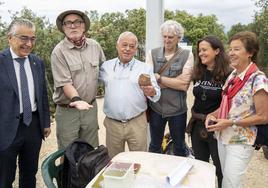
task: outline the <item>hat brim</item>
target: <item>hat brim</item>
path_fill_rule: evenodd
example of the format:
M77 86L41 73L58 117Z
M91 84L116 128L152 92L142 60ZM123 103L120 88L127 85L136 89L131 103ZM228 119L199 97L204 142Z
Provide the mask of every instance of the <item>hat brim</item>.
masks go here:
M89 30L90 26L90 21L88 17L85 13L78 10L68 10L63 12L57 17L56 22L56 23L58 30L62 32L63 34L64 32L62 28L63 24L63 22L64 18L68 15L73 14L79 15L84 20L85 24L85 32L87 32Z

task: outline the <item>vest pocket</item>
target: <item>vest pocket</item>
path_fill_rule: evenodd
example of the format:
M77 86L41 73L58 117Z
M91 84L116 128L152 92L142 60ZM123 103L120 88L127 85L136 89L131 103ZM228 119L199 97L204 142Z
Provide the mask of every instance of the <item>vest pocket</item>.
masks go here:
M177 64L173 65L170 67L170 71L169 75L172 77L175 77L182 73L182 66L180 65L175 65Z

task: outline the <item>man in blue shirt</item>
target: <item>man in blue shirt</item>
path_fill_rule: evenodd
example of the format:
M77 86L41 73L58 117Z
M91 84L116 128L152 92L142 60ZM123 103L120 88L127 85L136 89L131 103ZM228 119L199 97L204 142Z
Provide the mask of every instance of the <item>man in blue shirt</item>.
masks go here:
M118 52L118 57L107 61L103 63L100 69L100 80L104 81L105 90L104 112L106 116L104 121L104 125L106 128L106 143L110 156L112 157L119 153L124 151L126 141L130 151L147 151L147 122L145 113L147 106L146 97L153 102L159 101L160 95L160 89L154 76L152 67L134 58L134 56L137 50L138 42L137 38L133 33L126 31L119 36L116 47ZM151 82L151 84L147 86L141 86L139 83L139 78L141 74L149 75Z

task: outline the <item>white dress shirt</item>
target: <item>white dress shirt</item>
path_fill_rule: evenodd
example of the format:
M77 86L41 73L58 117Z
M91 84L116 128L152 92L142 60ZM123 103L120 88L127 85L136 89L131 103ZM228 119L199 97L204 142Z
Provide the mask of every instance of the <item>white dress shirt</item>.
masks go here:
M30 65L29 59L28 56L27 56L24 63L24 66L27 78L28 84L29 95L31 104L31 107L33 112L37 110L37 107L35 99L34 82L32 72ZM20 113L23 113L22 98L21 90L20 73L20 67L19 62L16 61L15 58L19 58L19 56L15 54L15 53L10 47L10 50L12 57L15 70L15 72L17 80L19 96L20 106Z
M130 62L126 64L120 63L119 58L114 59L110 60L103 63L100 69L100 80L104 82L105 88L104 109L104 113L110 118L121 120L126 120L135 117L147 109L147 103L146 98L143 92L138 83L138 81L140 74L149 74L151 79L152 85L156 91L156 95L152 97L148 97L151 101L155 102L159 100L160 96L160 89L156 81L153 71L152 67L134 58Z

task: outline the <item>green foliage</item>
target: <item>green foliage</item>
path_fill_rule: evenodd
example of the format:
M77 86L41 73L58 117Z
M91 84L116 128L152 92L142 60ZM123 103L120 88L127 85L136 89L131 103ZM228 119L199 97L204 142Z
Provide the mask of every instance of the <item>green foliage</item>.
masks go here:
M139 42L138 59L142 59L144 55L145 37L145 9L134 9L132 10L128 10L124 13L117 12L111 13L107 13L103 14L100 18L96 12L90 12L89 16L94 18L91 25L90 36L99 42L103 49L108 60L117 56L116 44L118 37L122 32L126 31L130 31L136 34L138 38Z
M217 19L215 15L204 16L200 14L196 17L190 14L185 11L170 11L166 10L165 13L165 20L169 20L170 19L175 20L180 23L181 23L185 30L185 32L184 37L189 41L189 45L193 45L193 51L195 55L197 41L207 35L214 35L218 37L224 42L226 41L226 36L224 32L224 26L220 24L217 23Z
M61 33L47 20L45 16L41 17L39 17L30 10L25 8L21 11L21 17L28 19L34 22L36 26L36 33L37 39L34 50L33 52L37 55L43 60L44 60L46 68L46 78L47 82L48 90L50 101L51 111L54 112L54 104L52 100L53 88L53 80L50 63L50 56L52 51L55 46L62 38L63 37ZM15 15L13 19L17 18L16 17Z
M233 25L226 35L224 32L224 26L218 23L217 17L214 15L202 15L194 16L184 11L173 11L165 10L165 20L173 19L181 23L185 30L185 36L189 42L189 44L193 46L193 51L195 51L197 41L207 35L215 35L225 42L226 42L229 37L240 31L249 30L256 33L260 42L260 66L266 69L267 74L268 72L267 66L268 58L268 0L255 0L256 6L260 8L258 12L256 12L253 23L246 25L239 23ZM118 36L125 31L131 31L137 35L139 42L137 57L139 59L144 60L145 34L145 22L146 10L142 8L139 9L127 10L123 13L119 12L106 13L100 16L96 9L85 13L90 17L91 23L90 31L86 34L99 42L103 49L107 59L113 58L117 56L116 43ZM52 100L53 86L53 82L50 64L50 55L53 49L59 41L63 39L63 34L58 31L55 25L51 24L45 16L39 16L25 7L19 12L15 12L9 11L11 20L20 17L29 19L35 23L37 31L36 30L37 40L34 52L45 61L46 69L46 76L52 110L54 106ZM7 48L8 44L6 35L8 24L2 21L1 15L0 17L0 50ZM0 1L0 8L2 3Z
M86 34L99 42L103 49L107 60L117 56L116 45L117 39L120 34L125 31L131 31L137 35L139 42L137 57L139 59L144 60L145 52L144 53L145 43L145 32L146 18L145 20L146 13L145 9L141 8L139 9L127 10L123 13L119 12L106 13L100 16L97 11L93 10L85 13L90 17L91 23L90 31ZM50 56L53 49L59 41L63 39L63 34L58 31L55 25L51 24L45 16L39 16L25 7L19 12L9 12L11 19L14 19L20 17L26 18L32 21L36 24L36 32L37 38L36 45L33 52L35 53L44 60L46 67L46 75L51 105L51 107L54 107L52 100L53 86L53 82L50 64ZM217 19L215 15L204 16L201 14L196 17L184 11L171 11L165 10L165 20L169 19L173 19L181 23L185 29L185 36L194 47L198 40L206 35L213 34L218 36L223 40L227 39L223 31L223 26L217 23ZM8 25L2 21L0 16L0 49L2 50L8 46L6 37L6 33Z
M261 68L268 74L268 68L267 64L268 60L268 19L268 0L258 0L255 4L261 8L260 12L258 12L255 14L255 18L253 23L252 24L252 31L256 33L259 39L260 45L260 50L259 63Z
M256 15L254 23L253 31L258 35L260 43L260 63L262 66L263 67L267 67L268 57L268 52L267 54L268 48L268 9L264 9L260 14Z
M144 59L145 54L144 54L146 30L146 13L145 9L140 8L142 9L138 9L128 10L126 11L128 24L127 30L132 32L135 33L138 39L139 43L137 55L137 58L141 60L145 60Z
M8 47L6 34L7 30L7 24L3 22L2 22L1 18L2 19L0 15L0 49L3 49L7 47L7 45ZM0 5L1 7L1 3L0 1Z
M90 32L90 36L99 42L103 49L105 53L107 59L109 59L113 58L117 56L117 53L115 48L117 39L121 32L125 31L127 28L127 21L124 14L119 12L115 12L117 13L106 13L101 16L97 21L97 19L93 22L92 23L91 31Z
M220 24L217 23L217 19L215 15L204 16L200 14L196 17L190 14L189 14L185 11L177 11L173 12L165 10L165 18L170 19L176 20L178 22L182 24L182 25L185 29L185 37L189 40L190 44L194 46L197 43L198 39L202 38L207 35L215 35L217 36L224 41L226 41L226 37L224 33L224 26Z
M256 0L256 4L255 2L256 6L257 6L263 9L263 10L267 8L268 6L268 0Z
M48 90L50 101L51 111L53 112L54 111L54 107L52 99L53 89L53 81L51 69L50 64L50 55L54 47L62 38L63 37L61 33L47 20L46 21L46 17L39 17L34 13L30 10L26 8L22 8L21 12L16 12L14 13L10 12L11 16L11 20L18 18L25 18L31 20L36 26L36 32L37 40L33 52L39 56L40 58L44 60L46 68L46 79L48 86ZM1 27L0 34L0 49L4 49L8 46L7 41L6 34L8 26L7 24L2 24L1 22L0 27Z
M0 49L3 49L7 47L8 46L7 37L6 35L7 29L6 30L7 27L3 25L4 26L0 26Z
M255 2L256 6L260 8L259 12L255 13L254 21L248 25L244 25L240 23L233 25L227 34L229 38L236 33L242 31L246 31L246 30L254 32L258 36L260 47L260 51L258 64L260 68L268 74L268 68L267 64L268 60L268 53L267 55L268 47L268 0L255 0Z
M235 33L248 30L249 31L251 30L251 26L250 24L246 25L244 25L240 23L233 25L231 28L227 33L228 39L231 39L229 38L235 34Z

